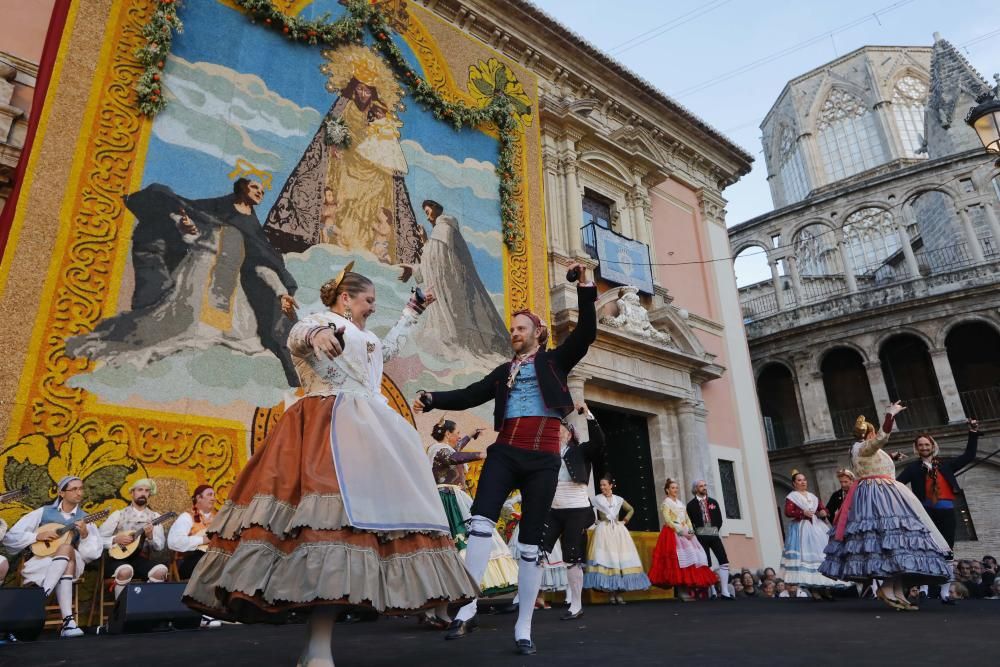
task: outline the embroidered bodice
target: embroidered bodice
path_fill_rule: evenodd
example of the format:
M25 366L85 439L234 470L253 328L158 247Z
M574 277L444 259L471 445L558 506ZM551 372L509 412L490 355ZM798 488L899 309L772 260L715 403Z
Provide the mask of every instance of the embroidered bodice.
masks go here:
M870 440L856 442L851 448L852 466L858 477L877 476L888 476L895 477L895 465L891 457L883 449L890 435L879 429L876 437Z
M418 321L416 313L407 306L399 320L382 340L369 330L362 330L341 315L329 311L310 314L295 324L289 334L288 346L293 356L293 362L306 395L317 396L327 396L345 393L361 394L370 397L381 397L381 385L384 363L398 354L406 342L409 334ZM315 330L325 327L339 328L344 327L345 348L342 354L335 358L317 357L312 348L309 338Z
M685 530L689 531L693 531L693 526L687 514L685 504L679 500L674 500L669 497L666 497L660 507L665 526L670 526L675 532L680 533Z

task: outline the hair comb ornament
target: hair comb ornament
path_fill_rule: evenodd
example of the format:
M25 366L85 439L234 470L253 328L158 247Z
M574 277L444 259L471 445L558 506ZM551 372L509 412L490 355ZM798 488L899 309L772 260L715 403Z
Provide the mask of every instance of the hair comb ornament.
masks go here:
M335 288L340 285L344 278L346 274L352 271L354 266L354 262L353 260L346 264L334 279L334 284Z

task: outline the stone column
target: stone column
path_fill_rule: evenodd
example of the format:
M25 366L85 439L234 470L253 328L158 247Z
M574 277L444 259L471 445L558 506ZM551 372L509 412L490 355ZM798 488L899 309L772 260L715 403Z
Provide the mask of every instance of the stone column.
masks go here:
M975 231L974 227L966 209L964 208L957 208L956 213L960 218L972 258L977 262L984 262L984 257L982 248Z
M679 401L677 405L678 426L682 456L682 461L684 478L681 482L681 492L686 496L691 483L696 479L707 478L709 456L707 438L707 432L705 420L707 413L702 402L689 399Z
M811 359L807 357L795 359L795 375L801 403L801 420L805 431L804 436L807 442L819 442L833 439L835 436L821 372L813 371L811 364Z
M800 307L804 305L803 292L800 275L798 269L796 256L790 255L785 258L790 274L795 302L796 307Z
M868 378L877 416L884 413L887 406L891 404L892 400L888 393L884 377L879 359L867 362L864 364Z
M908 271L911 278L920 278L919 267L912 249L911 240L907 229L912 213L908 206L903 206L903 221L895 222L900 245L904 255Z
M781 279L778 270L777 260L769 263L776 302L778 310L785 310L786 308Z
M584 255L582 239L583 214L582 209L583 192L579 183L577 157L575 146L572 140L566 139L564 146L564 156L562 161L564 190L566 199L566 212L569 231L568 247L573 258Z
M857 283L854 272L854 267L848 250L846 241L841 237L838 241L838 246L841 256L844 271L845 279L849 292L854 293L858 291Z
M1000 254L1000 219L991 201L980 202L980 205L983 209L990 227L993 238L993 258Z
M941 395L946 408L949 423L963 423L966 418L957 387L947 355L947 349L929 350Z

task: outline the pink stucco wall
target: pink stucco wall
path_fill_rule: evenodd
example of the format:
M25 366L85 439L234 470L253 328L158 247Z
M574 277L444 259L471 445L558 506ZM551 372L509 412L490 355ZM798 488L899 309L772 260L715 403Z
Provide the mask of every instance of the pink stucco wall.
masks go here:
M40 62L42 52L55 0L0 0L0 51L4 52L36 64ZM12 98L11 105L30 113L34 91L34 87L16 84Z

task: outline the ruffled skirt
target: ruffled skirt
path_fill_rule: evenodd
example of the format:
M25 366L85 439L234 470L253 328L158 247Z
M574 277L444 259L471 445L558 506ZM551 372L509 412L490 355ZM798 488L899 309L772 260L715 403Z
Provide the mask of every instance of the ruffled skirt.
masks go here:
M696 540L678 539L674 530L665 526L661 531L652 558L652 565L648 577L652 585L664 588L679 586L702 588L714 585L719 579L708 565L707 557L704 550Z
M563 556L561 548L561 541L557 540L554 545L552 551L547 554L543 564L543 575L540 590L544 592L554 592L566 590L568 586L567 571L567 565L563 560ZM512 551L516 551L516 531L511 546Z
M802 520L790 522L781 560L782 577L786 583L794 583L804 587L848 587L854 585L848 582L830 579L818 571L824 559L824 549L828 543L828 526L823 522Z
M345 510L330 445L331 415L334 397L305 397L290 407L240 474L226 502L209 527L210 545L185 589L184 600L190 606L216 618L246 622L284 622L289 611L307 611L318 606L364 607L385 613L403 613L430 607L442 601L464 601L478 596L478 587L469 577L451 536L434 531L414 532L401 530L384 532L352 528Z
M829 578L855 581L865 583L872 579L906 577L909 585L949 581L950 576L946 556L932 536L931 530L935 530L924 512L922 517L919 504L906 487L894 480L880 479L863 479L858 482L853 501L848 514L843 540L837 540L831 532L831 538L825 550L825 559L818 570Z
M621 522L598 521L588 548L587 561L583 586L588 589L610 592L645 590L650 587L650 581L644 570L635 545L627 528Z

